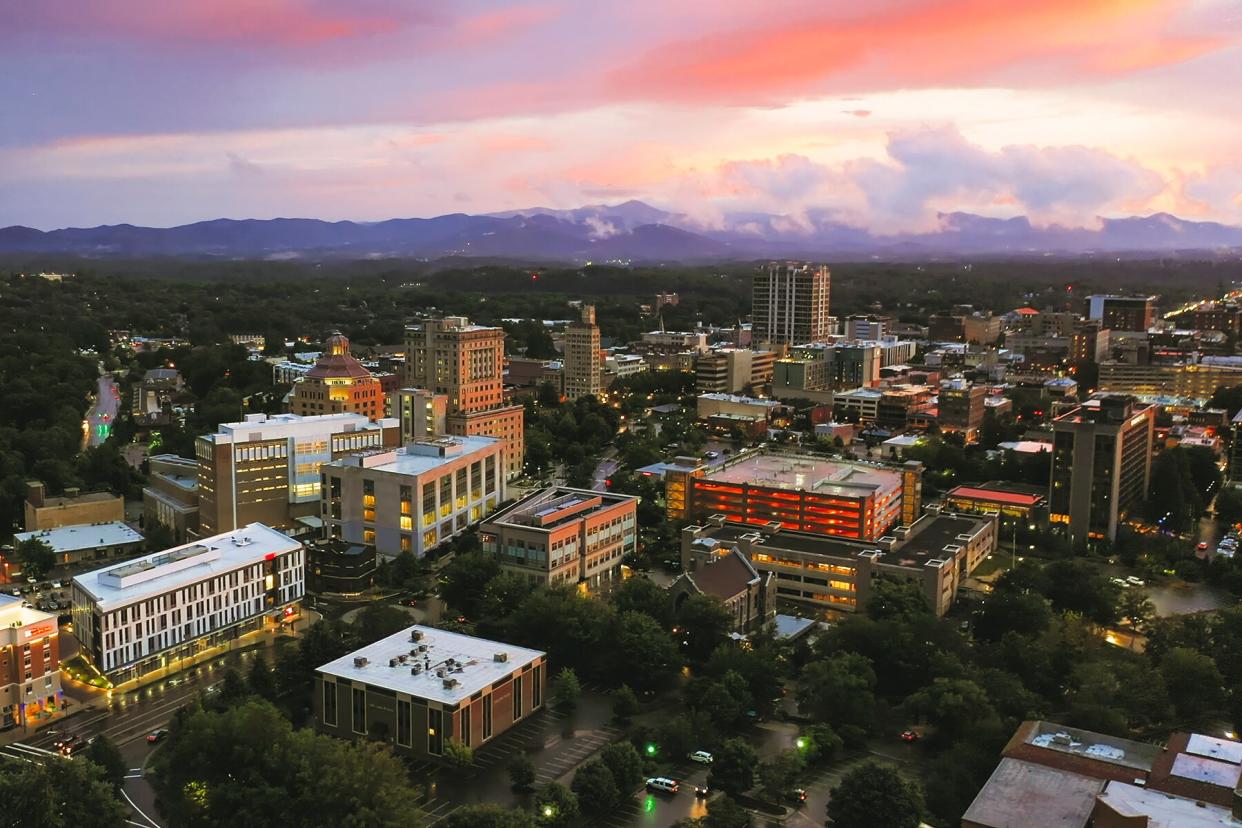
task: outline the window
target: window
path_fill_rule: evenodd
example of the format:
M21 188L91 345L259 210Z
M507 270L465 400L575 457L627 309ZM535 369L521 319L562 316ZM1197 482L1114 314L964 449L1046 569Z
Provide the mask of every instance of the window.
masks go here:
M482 736L484 741L492 737L492 694L484 695L483 702L483 731Z
M337 685L335 682L324 680L322 689L323 695L323 708L322 717L324 724L335 727L337 724Z
M514 722L522 717L522 677L520 674L513 677L512 684L513 718Z
M462 706L459 714L460 718L460 725L461 743L470 747L472 736L472 724L471 719L472 711L468 704Z
M398 699L397 702L397 729L396 738L397 744L409 747L412 743L411 722L411 701Z
M542 684L541 679L542 665L537 665L533 668L532 691L532 708L538 708L542 702Z
M427 750L429 754L436 755L442 754L444 736L442 727L443 713L441 709L428 707Z
M352 690L352 728L355 733L363 734L367 733L365 693L365 689L354 687Z

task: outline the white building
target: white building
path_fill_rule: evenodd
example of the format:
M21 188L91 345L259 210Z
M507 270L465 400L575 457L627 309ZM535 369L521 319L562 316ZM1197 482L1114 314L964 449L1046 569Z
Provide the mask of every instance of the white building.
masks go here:
M409 550L419 557L489 515L506 496L502 454L505 442L495 438L476 436L457 436L412 442L403 448L345 457L322 467L322 518L330 536L354 543L374 544L379 554L392 557Z
M35 538L51 548L55 555L57 566L124 556L137 551L144 541L144 536L120 520L98 523L63 526L30 532L17 533L13 536L16 544Z
M222 646L293 614L304 593L305 555L302 545L275 529L256 523L228 532L76 576L72 583L74 632L80 644L80 653L115 684L136 680L156 670L172 667L213 647Z

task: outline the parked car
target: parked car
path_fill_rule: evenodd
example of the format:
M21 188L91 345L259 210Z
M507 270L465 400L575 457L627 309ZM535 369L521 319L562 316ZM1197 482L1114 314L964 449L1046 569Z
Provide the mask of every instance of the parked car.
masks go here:
M906 730L901 733L900 737L903 742L910 743L916 742L920 739L920 735L915 730Z
M646 779L646 785L649 790L658 791L672 794L676 794L679 790L679 781L665 777L654 777Z
M1145 581L1135 576L1129 576L1125 579L1130 585L1135 586L1141 587L1145 585Z
M401 606L413 607L417 606L417 599L412 596L408 596L401 598L398 602Z
M701 764L710 765L713 761L713 757L711 753L702 750L698 750L688 755L690 760Z

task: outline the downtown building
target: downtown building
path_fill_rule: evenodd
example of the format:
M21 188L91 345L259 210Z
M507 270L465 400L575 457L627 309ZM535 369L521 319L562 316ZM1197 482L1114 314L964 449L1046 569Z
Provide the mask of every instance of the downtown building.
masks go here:
M540 710L546 700L547 664L544 652L425 626L413 626L317 668L312 703L316 731L350 740L363 739L387 743L396 753L421 758L442 757L450 740L477 750Z
M312 416L250 414L242 422L221 424L217 432L196 438L199 535L208 536L257 522L282 530L317 533L319 527L320 465L353 453L395 447L401 438L397 419L382 419L373 423L362 413L338 413Z
M310 370L294 385L290 402L290 413L301 416L311 416L344 413L362 414L373 422L384 418L386 409L385 393L381 383L351 354L349 340L338 332L333 334L325 343L325 351Z
M60 709L63 701L59 669L59 628L56 616L31 608L19 597L0 593L0 731L29 724Z
M1149 486L1156 407L1140 403L1130 396L1112 395L1089 401L1055 418L1052 422L1054 434L1049 502L1050 522L1067 526L1070 543L1076 548L1083 548L1092 540L1115 539L1118 525L1145 500Z
M81 655L114 684L138 681L159 670L174 671L185 661L191 661L216 648L227 648L246 635L278 627L285 619L295 616L305 591L305 555L302 544L275 529L256 523L146 556L74 576L72 584L72 617Z
M833 334L830 317L830 296L831 278L828 266L794 262L772 262L755 272L752 284L752 322L753 340L760 344L789 345L824 341Z
M606 591L621 581L621 564L625 556L637 551L637 531L636 512L639 497L563 487L552 487L531 494L488 519L480 527L480 538L484 551L499 560L503 571L519 575L534 584L550 586L568 584L592 592Z
M1153 295L1139 296L1104 295L1092 295L1085 298L1088 319L1100 320L1102 328L1112 331L1142 333L1148 332L1156 320L1156 305L1159 297Z
M524 407L506 404L504 396L504 328L475 325L463 317L445 317L406 328L406 386L445 396L445 429L448 435L493 437L504 445L504 473L507 480L520 476L524 463Z
M378 554L389 559L407 551L419 557L486 518L505 497L504 443L492 437L463 436L413 442L401 448L353 455L325 464L320 470L321 517L328 537L349 543L374 546Z
M593 305L584 305L581 310L581 318L569 324L566 329L564 343L563 377L564 393L569 400L575 400L585 396L599 397L603 391L600 343L600 330L595 321L595 309Z

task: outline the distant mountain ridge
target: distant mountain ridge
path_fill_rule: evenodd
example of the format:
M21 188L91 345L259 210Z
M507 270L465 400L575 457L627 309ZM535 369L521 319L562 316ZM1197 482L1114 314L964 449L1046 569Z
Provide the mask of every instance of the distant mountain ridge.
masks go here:
M0 227L0 253L55 254L95 257L299 258L308 257L437 259L452 256L574 262L650 262L736 260L770 257L838 257L1013 255L1078 255L1109 252L1150 253L1242 251L1242 228L1211 222L1187 221L1166 213L1116 219L1100 219L1095 227L1034 226L1026 217L999 219L958 212L938 215L938 228L934 232L884 235L840 222L827 211L814 211L798 219L766 213L731 213L709 227L686 215L668 212L636 200L616 205L591 205L568 210L537 208L482 215L455 213L434 217L365 222L288 218L264 220L219 219L167 228L142 227L126 224L42 231L22 226Z

